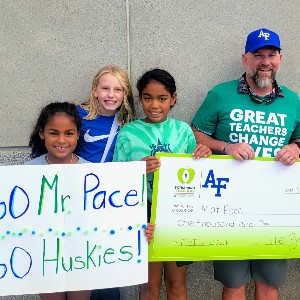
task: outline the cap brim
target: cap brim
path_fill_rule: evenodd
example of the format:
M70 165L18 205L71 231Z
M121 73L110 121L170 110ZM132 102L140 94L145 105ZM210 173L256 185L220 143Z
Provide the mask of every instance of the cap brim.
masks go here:
M276 44L277 45L270 43L261 43L263 44L256 45L248 49L247 49L246 53L249 52L253 53L254 52L258 49L264 47L274 47L278 49L279 50L283 50Z

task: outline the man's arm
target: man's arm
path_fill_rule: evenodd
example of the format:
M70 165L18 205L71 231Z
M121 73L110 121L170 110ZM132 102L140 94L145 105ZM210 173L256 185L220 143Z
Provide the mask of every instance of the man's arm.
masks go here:
M203 144L207 146L215 153L225 154L223 151L223 149L227 146L225 145L229 144L223 141L219 141L214 139L208 135L203 133L198 130L193 126L192 125L192 129L194 133L197 143L198 144Z
M237 159L237 160L242 161L249 159L253 159L255 156L254 150L249 144L245 143L237 143L233 144L226 142L214 139L208 135L204 133L199 131L198 129L193 126L192 125L192 129L194 133L197 142L199 145L199 143L207 145L214 153L225 154L230 155Z
M296 139L296 140L291 141L290 144L295 144L298 146L299 154L299 158L300 156L300 139Z

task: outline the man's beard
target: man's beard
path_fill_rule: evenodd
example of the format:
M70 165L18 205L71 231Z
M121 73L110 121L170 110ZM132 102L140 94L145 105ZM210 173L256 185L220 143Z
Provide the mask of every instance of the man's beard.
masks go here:
M247 72L249 76L252 80L255 85L261 89L270 87L273 83L275 80L276 76L276 72L273 70L271 70L271 76L269 77L261 77L258 75L258 71L255 71L251 69L247 69Z

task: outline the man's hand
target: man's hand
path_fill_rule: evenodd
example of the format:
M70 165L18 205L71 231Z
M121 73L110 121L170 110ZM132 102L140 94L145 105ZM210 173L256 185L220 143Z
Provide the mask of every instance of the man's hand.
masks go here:
M237 159L237 160L242 161L252 159L255 157L254 149L248 144L246 143L238 143L234 144L228 144L228 146L226 148L225 154L230 155Z
M277 154L275 157L275 160L278 161L282 162L285 165L289 166L294 164L299 157L299 147L295 144L292 143L292 144L285 145Z
M202 144L199 143L195 148L193 151L192 156L193 154L193 158L198 159L200 159L202 157L206 157L212 154L212 152L206 145Z

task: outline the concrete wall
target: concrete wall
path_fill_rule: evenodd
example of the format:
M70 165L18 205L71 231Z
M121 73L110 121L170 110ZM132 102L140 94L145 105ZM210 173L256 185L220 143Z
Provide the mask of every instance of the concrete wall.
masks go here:
M52 101L71 101L75 99L86 100L89 96L92 78L100 67L107 64L116 64L130 71L132 83L146 70L155 67L165 68L175 77L178 88L179 100L172 113L178 118L189 122L209 89L216 83L239 77L243 71L241 60L246 36L250 31L265 26L278 32L282 38L283 59L279 82L300 92L299 20L300 4L297 0L274 1L249 1L249 5L241 1L221 0L176 0L155 0L149 1L131 0L127 2L119 0L69 0L19 0L17 1L0 1L1 16L0 21L0 78L0 118L2 122L0 129L0 147L27 146L30 132L41 107Z
M28 158L28 149L23 147L28 144L29 136L40 109L47 103L54 101L71 101L75 99L85 100L89 97L91 81L97 70L105 64L118 64L129 72L133 85L144 71L156 67L165 68L175 77L178 89L178 101L171 114L177 118L189 122L210 88L217 83L239 77L243 71L241 60L246 36L250 31L262 27L266 27L278 32L282 40L283 56L282 67L278 77L279 83L287 86L300 93L300 47L299 28L300 0L255 0L246 2L229 0L154 0L150 1L132 0L125 1L117 0L12 0L0 2L1 17L0 22L0 120L0 164L12 164L21 163ZM189 299L220 299L220 285L212 280L211 263L197 263L190 268L189 279ZM292 261L290 265L288 283L282 291L282 299L299 299L300 289L299 282L300 278L298 261ZM136 288L123 289L123 297L127 299L135 299ZM32 300L37 298L28 296L23 298ZM4 299L20 299L10 297Z

